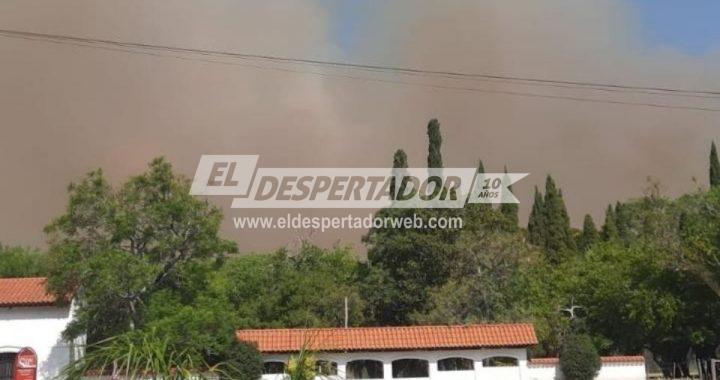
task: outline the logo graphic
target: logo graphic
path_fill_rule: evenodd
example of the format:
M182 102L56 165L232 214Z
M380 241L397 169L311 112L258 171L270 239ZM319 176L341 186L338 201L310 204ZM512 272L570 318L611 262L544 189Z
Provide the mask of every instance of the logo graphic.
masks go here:
M202 155L193 180L190 194L195 195L211 195L234 196L231 208L458 208L462 208L467 203L518 203L517 199L507 187L525 177L528 173L477 173L475 168L258 168L258 155Z

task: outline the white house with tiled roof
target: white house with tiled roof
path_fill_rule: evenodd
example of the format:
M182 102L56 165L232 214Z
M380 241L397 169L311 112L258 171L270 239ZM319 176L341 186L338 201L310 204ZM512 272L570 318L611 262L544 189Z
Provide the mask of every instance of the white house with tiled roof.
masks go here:
M480 380L484 379L501 380L547 380L562 379L556 358L528 359L528 348L538 343L533 326L529 324L485 324L483 325L340 328L240 330L236 334L236 338L256 345L264 359L264 369L263 380L280 380L285 378L285 366L291 356L296 354L304 347L314 353L318 361L318 371L325 378L376 380ZM645 379L645 365L643 357L607 357L597 378L603 380L636 380Z
M60 302L45 291L46 278L18 278L14 279L0 279L0 380L10 380L19 371L36 372L36 378L42 380L55 378L66 364L75 356L81 353L81 341L69 342L62 339L62 332L72 320L74 308L73 302ZM35 355L34 363L30 358ZM18 361L19 356L24 359ZM36 368L30 368L34 364Z

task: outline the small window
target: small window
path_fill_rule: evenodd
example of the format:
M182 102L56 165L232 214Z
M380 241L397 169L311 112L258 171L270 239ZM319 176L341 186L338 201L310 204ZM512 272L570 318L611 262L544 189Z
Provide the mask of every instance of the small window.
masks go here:
M263 374L282 374L286 372L286 365L284 362L274 361L267 361L269 362L264 362L263 367Z
M323 360L317 360L316 363L317 374L323 376L336 376L338 373L338 367L336 362Z
M511 357L503 357L497 356L499 357L492 357L483 359L483 367L513 367L518 366L518 359Z
M427 360L415 359L400 359L392 362L392 372L393 378L424 378L429 377L429 366Z
M346 377L349 379L384 379L383 364L381 361L373 360L355 360L347 363L346 372Z
M457 357L443 359L438 361L438 371L468 371L474 369L474 364L473 360L465 358Z

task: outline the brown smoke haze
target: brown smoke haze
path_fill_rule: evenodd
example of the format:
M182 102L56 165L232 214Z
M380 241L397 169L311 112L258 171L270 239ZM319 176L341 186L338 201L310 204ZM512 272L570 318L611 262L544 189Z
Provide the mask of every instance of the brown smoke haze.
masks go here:
M599 225L607 203L641 195L648 175L659 179L664 194L673 197L706 184L707 153L712 139L720 140L720 113L518 96L437 87L460 87L636 102L720 108L720 100L641 94L627 94L333 69L296 65L260 64L263 68L243 66L246 62L223 59L218 62L116 51L0 37L0 173L0 243L43 246L42 227L64 210L67 183L100 166L115 184L142 170L152 158L164 154L180 172L192 177L200 154L260 154L260 165L268 167L389 167L394 149L405 148L412 166L425 166L426 150L425 124L435 116L442 122L444 162L447 167L473 167L481 157L488 171L508 170L531 174L515 186L523 222L529 212L533 185L541 185L548 172L560 183L574 226L581 223L583 214L591 213ZM352 47L338 43L335 4L325 1L189 1L5 0L0 3L0 28L195 48L503 75L695 89L720 89L720 50L694 57L669 48L644 45L634 9L623 1L418 1L367 1L362 23L354 25ZM214 198L226 211L225 235L236 240L243 251L273 249L290 243L309 231L236 231L229 217L261 214L257 211L229 210L230 198ZM357 245L364 231L333 231L311 236L321 246L341 241ZM344 215L347 211L307 210L304 215ZM267 211L264 215L281 215L287 211Z

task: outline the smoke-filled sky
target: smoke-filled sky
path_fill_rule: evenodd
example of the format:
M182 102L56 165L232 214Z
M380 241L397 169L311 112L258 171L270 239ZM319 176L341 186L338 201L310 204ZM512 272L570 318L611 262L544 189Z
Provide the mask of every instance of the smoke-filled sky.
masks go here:
M620 93L380 73L302 65L286 65L181 56L151 55L0 37L0 173L0 243L44 246L43 226L65 209L67 184L90 170L101 166L115 184L142 170L154 156L165 155L181 173L192 177L200 154L260 154L260 165L268 167L389 167L394 149L405 148L412 166L424 166L426 154L425 123L435 116L442 123L444 161L448 167L473 167L481 157L487 169L532 173L516 186L523 222L529 212L532 190L551 172L562 188L574 225L579 225L584 214L591 213L599 225L607 203L642 195L648 175L659 179L664 195L675 196L706 184L707 156L711 139L720 140L720 112L564 100L446 88L456 87L627 102L678 105L720 109L720 99ZM415 0L289 1L37 0L5 0L0 3L0 28L44 33L279 56L512 76L719 91L720 87L720 6L714 1L629 0L625 1L529 0L445 1ZM291 243L309 231L235 231L228 218L223 234L238 241L241 250L268 250ZM359 246L360 231L334 231L311 235L322 246L344 241ZM229 216L258 215L258 211L229 210L230 198L213 199ZM317 210L305 215L342 215L346 212Z

